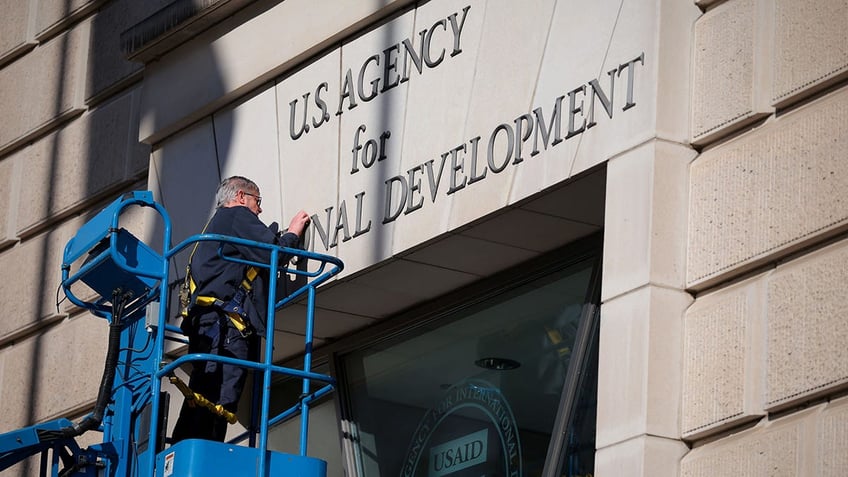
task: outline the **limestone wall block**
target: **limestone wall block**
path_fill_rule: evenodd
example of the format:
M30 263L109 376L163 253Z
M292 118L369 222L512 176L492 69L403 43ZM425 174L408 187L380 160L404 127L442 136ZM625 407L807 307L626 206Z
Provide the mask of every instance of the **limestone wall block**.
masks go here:
M848 384L848 321L845 316L848 311L848 290L845 285L848 281L848 241L842 241L778 267L769 279L767 291L767 330L768 336L766 409L778 409L827 393L832 393Z
M12 60L27 49L35 46L35 42L33 37L34 17L32 13L31 3L36 0L27 1L17 0L4 0L1 5L3 14L0 18L0 65Z
M772 101L775 106L783 106L815 93L848 76L848 31L844 28L848 19L848 0L775 0L774 29L774 43Z
M595 456L595 468L594 477L641 477L672 476L677 475L680 459L685 455L687 448L685 444L680 441L647 435L636 438L607 447L598 449Z
M56 307L57 292L61 279L61 263L65 245L83 223L79 220L75 219L50 229L45 232L0 253L0 277L7 286L0 287L0 300L4 305L4 314L15 319L0 320L0 342L40 324L45 320L58 315Z
M764 421L755 427L697 447L688 453L681 461L679 476L684 477L723 477L742 476L785 477L812 476L807 472L804 456L809 449L808 431L814 426L816 409L793 415L786 418L768 422Z
M848 399L843 397L787 416L762 421L752 428L697 446L682 459L680 476L685 477L724 477L739 476L834 477L848 475L848 456L844 451L848 438Z
M761 276L696 299L695 303L686 311L684 330L682 414L681 419L683 438L695 440L728 427L763 416L764 349L765 335L763 294L765 278Z
M11 201L14 195L13 190L15 183L14 172L15 174L14 161L10 158L0 160L0 200L3 204L14 205ZM13 227L9 225L10 218L13 214L9 213L15 209L9 206L0 208L0 248L14 241L15 234L12 231Z
M683 311L692 303L689 294L662 287L647 286L604 303L601 310L600 344L598 390L597 447L601 448L646 434L671 439L679 439L680 411L682 342Z
M764 35L768 30L769 20L767 7L769 2L761 0L730 0L712 9L696 20L693 53L694 58L692 99L691 142L698 145L707 144L772 112L767 102L768 96L764 94L766 65L766 56L759 51L766 46Z
M4 404L4 411L0 416L0 428L7 430L14 429L71 413L75 414L95 401L101 376L106 354L108 335L108 325L105 320L86 314L72 319L63 321L42 334L30 337L3 349L0 355L2 382L0 389L0 399Z
M85 62L89 45L90 21L77 24L73 29L42 44L23 57L0 70L0 84L4 85L0 90L0 107L5 117L14 117L15 121L4 122L4 126L0 129L0 155L62 120L83 110L82 99L84 88Z
M608 163L605 208L605 228L603 270L602 301L649 283L683 289L685 278L685 230L689 164L696 154L690 149L660 141L647 143L633 150L614 158Z
M687 273L687 287L699 289L785 255L809 243L825 240L848 227L848 161L844 160L848 145L848 90L841 90L722 145L701 154L690 166L689 219Z
M36 11L36 23L37 37L41 42L60 31L68 26L68 24L90 13L96 8L108 0L65 0L61 1L47 0L29 0L35 3Z
M821 477L837 477L848 475L848 454L844 451L848 446L848 398L841 398L828 404L819 417L815 433L816 439L815 470L814 475Z

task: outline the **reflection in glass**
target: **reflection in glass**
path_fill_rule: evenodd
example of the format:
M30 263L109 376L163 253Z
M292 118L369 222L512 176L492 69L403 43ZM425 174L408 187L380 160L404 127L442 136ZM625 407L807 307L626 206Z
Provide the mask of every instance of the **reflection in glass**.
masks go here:
M499 292L454 310L449 315L344 357L344 367L352 418L357 430L355 459L361 476L479 477L486 475L512 477L541 475L571 355L596 260L591 259ZM571 460L592 463L594 456L594 411L582 415L575 442L590 443L592 452L576 454ZM580 405L594 408L594 395L591 389ZM585 385L594 390L595 378L583 380ZM580 464L572 468L584 470L588 466Z

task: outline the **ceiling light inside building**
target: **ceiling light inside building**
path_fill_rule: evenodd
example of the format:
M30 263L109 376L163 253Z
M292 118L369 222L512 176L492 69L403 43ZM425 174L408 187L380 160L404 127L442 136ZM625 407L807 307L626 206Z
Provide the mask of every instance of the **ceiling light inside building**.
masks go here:
M520 367L520 362L511 359L495 357L487 357L475 361L475 364L479 367L491 370L511 370Z

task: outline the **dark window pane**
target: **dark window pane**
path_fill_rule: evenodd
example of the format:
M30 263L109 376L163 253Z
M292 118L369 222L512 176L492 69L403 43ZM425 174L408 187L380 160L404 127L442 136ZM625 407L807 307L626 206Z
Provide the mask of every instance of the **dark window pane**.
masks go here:
M444 318L422 325L342 358L354 428L353 436L358 472L367 477L389 476L464 477L541 475L584 305L597 259L593 258L524 282L459 307ZM573 414L583 430L577 441L594 443L594 414ZM586 386L595 387L595 378L585 380Z

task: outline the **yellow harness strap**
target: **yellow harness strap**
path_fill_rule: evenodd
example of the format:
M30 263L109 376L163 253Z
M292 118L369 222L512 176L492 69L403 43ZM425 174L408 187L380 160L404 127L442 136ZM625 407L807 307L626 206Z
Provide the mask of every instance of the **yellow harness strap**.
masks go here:
M191 261L199 243L195 243L189 258L186 268L185 291L188 296L184 305L181 310L181 314L184 318L188 318L188 311L190 300L190 296L194 295L197 286L191 274ZM258 274L258 268L251 266L246 269L245 277L242 281L240 286L246 291L252 290L252 284ZM243 334L249 327L249 325L238 313L228 312L227 316L238 331ZM226 303L212 296L198 296L195 300L195 304L202 306L221 306ZM205 233L211 220L211 217L204 227L201 233Z
M200 242L196 242L193 247L188 260L186 267L185 277L183 283L180 287L179 293L180 311L180 315L183 319L187 319L189 314L189 310L191 303L191 297L194 293L197 287L191 274L191 262ZM202 229L201 234L205 233L211 221L212 217L210 217Z
M225 313L233 325L243 335L250 325L242 316L234 312ZM248 291L252 290L252 283L258 275L258 271L256 267L250 266L247 270L244 278L241 283L241 287ZM198 296L194 302L200 306L215 306L222 307L225 303L221 300L213 296ZM190 282L193 284L193 280Z
M249 325L241 316L236 313L229 312L227 315L233 325L240 333L244 334L246 329L248 329Z
M241 283L241 285L245 290L250 291L252 288L252 284L258 274L258 271L256 267L251 266L247 268L245 279Z
M190 406L199 405L206 408L215 414L224 418L231 424L235 424L237 421L237 416L233 413L225 409L222 405L213 403L202 395L193 391L178 377L174 375L169 375L169 381L177 387L181 392Z

